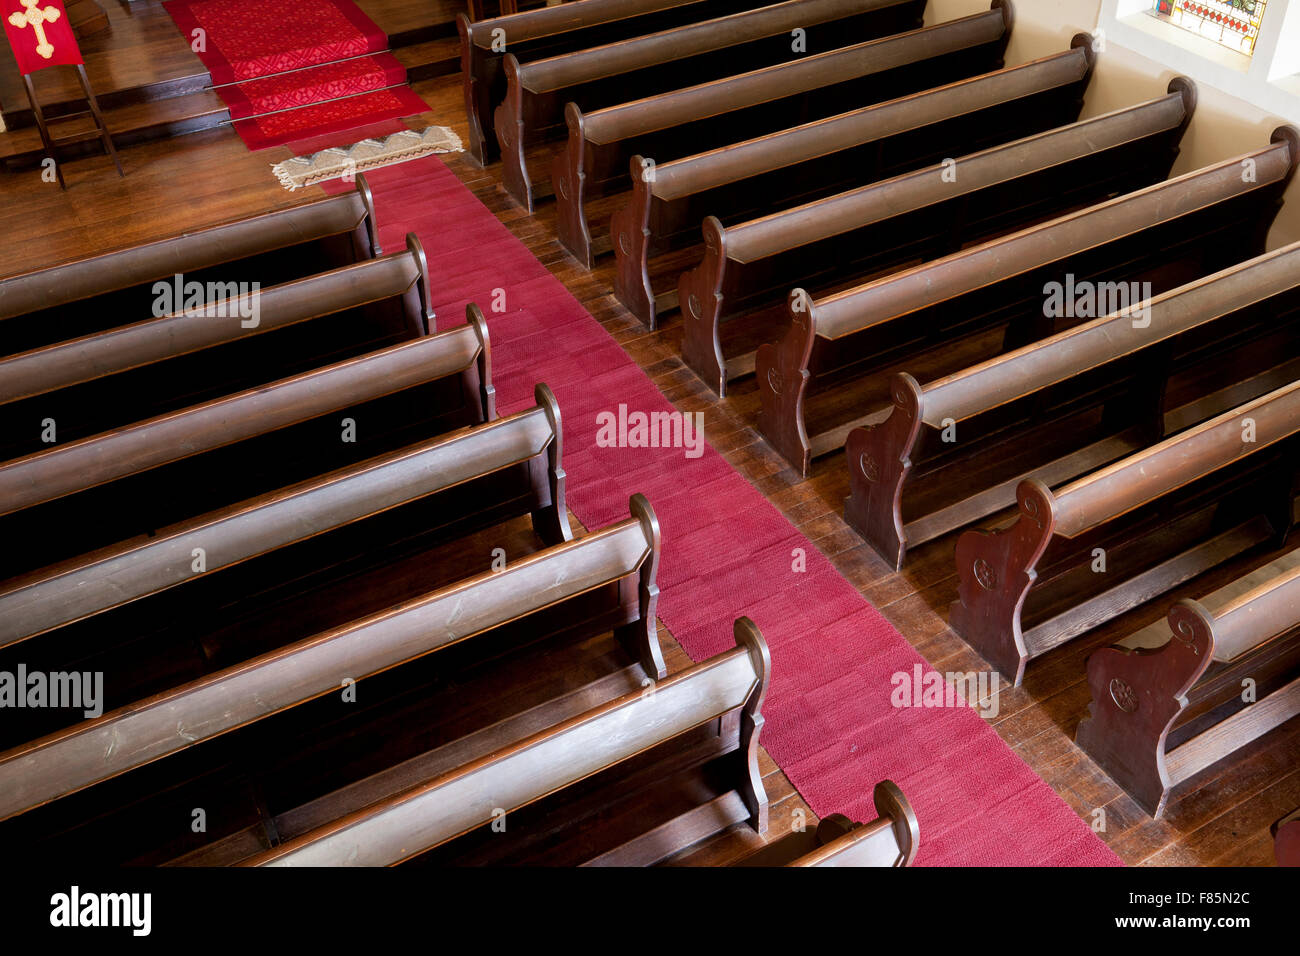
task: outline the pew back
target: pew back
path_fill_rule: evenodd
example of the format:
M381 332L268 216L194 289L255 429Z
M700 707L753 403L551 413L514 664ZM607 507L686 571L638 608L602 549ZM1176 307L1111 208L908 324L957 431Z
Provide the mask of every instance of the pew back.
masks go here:
M356 681L473 640L486 633L613 585L630 576L638 581L658 542L657 523L643 498L633 503L634 518L524 558L501 570L489 570L409 602L262 655L11 750L0 756L0 819L8 818L313 700L339 688L341 676ZM644 621L639 589L616 591L632 604L623 622ZM647 658L659 660L653 621L640 627L641 638L655 648L642 650Z
M672 160L714 149L741 150L746 140L857 108L988 71L1000 67L1010 24L999 9L991 12L833 50L586 113L574 105L567 106L568 144L556 157L551 178L557 197L557 234L568 250L590 267L594 253L608 249L604 236L593 249L585 206L586 198L627 188L629 163L635 155L630 182L652 179L656 197L664 197L657 172L673 165ZM820 153L835 153L826 144L836 133L833 127L804 133L820 142ZM869 156L869 168L888 167L891 158ZM747 168L745 160L725 163L728 169ZM789 195L790 183L779 179L763 185L781 185ZM1042 120L1027 133L1052 125ZM844 156L841 167L852 165L852 157ZM766 153L779 146L768 142ZM649 174L651 156L656 175Z
M68 441L419 336L433 331L426 261L413 233L405 251L256 292L231 302L222 300L0 359L0 456L9 459L48 446L50 423L54 423L57 441Z
M312 371L0 464L0 530L30 544L0 559L0 577L6 577L72 557L458 427L496 417L486 324L476 306L468 307L471 324ZM58 537L42 532L50 526L66 530Z
M178 274L187 282L256 282L265 287L380 256L371 194L364 175L357 175L355 191L198 230L186 234L0 280L0 355L11 354L108 329L122 321L146 317L158 297L157 283L171 284Z
M534 196L525 153L531 145L563 138L565 105L570 102L587 111L670 89L725 77L743 71L803 56L790 39L793 30L803 30L807 50L822 50L918 26L925 0L786 0L773 4L614 43L524 63L507 52L504 62L507 84L506 98L494 113L494 124L503 159L502 180L510 195L532 212Z

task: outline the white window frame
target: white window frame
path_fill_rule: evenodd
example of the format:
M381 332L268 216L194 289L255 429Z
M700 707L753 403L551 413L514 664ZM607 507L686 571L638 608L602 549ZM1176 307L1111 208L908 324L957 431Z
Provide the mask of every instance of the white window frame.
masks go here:
M1287 120L1300 123L1300 0L1268 0L1252 56L1236 53L1222 45L1150 15L1153 0L1102 0L1096 31L1104 48L1112 44L1136 52L1196 81L1219 90Z

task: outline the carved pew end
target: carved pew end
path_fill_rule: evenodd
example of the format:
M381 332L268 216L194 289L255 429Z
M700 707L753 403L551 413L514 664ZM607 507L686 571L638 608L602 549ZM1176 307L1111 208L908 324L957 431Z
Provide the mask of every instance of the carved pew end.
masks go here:
M959 581L959 600L950 606L950 627L1017 687L1022 683L1026 665L1031 656L1021 629L1019 610L1036 576L1034 565L1047 547L1056 524L1055 501L1049 488L1037 478L1023 480L1017 488L1018 517L1011 526L995 531L971 530L960 535L955 549Z
M877 425L858 427L850 432L845 445L850 479L850 494L845 501L845 520L867 540L881 556L894 565L895 571L901 570L907 550L907 536L901 509L903 487L913 466L911 455L922 426L922 387L909 373L897 373L890 388L893 405L888 418Z

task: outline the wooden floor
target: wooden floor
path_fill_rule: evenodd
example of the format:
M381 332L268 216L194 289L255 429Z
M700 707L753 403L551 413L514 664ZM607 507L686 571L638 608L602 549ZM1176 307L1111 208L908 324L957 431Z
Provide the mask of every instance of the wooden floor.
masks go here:
M704 411L707 439L787 516L939 671L984 670L988 666L946 627L946 609L956 596L952 535L915 550L904 573L894 573L841 519L848 478L839 456L818 460L806 481L765 445L756 431L757 395L752 381L736 383L728 400L719 402L677 358L681 324L673 317L657 333L649 333L613 299L611 261L588 274L553 241L553 206L545 201L531 218L504 195L494 169L480 170L462 156L451 156L448 165L565 284L681 411ZM1083 663L1090 652L1158 619L1174 598L1209 590L1243 572L1239 565L1226 567L1031 664L1022 689L1003 688L1000 713L991 722L1002 738L1090 824L1127 863L1156 865L1271 865L1269 824L1300 804L1300 721L1294 720L1264 737L1220 767L1210 769L1175 791L1164 819L1154 822L1071 743L1088 702ZM0 175L0 226L7 237L2 273L10 274L262 210L319 198L318 187L287 193L272 179L268 165L290 155L284 148L250 154L232 131L221 129L125 150L126 179L118 181L106 159L96 157L67 165L68 193L41 181L37 172ZM415 85L434 111L408 121L414 127L440 122L466 134L457 77L446 77ZM808 811L783 776L765 757L775 836L795 809ZM685 665L685 655L664 632L672 669ZM702 858L725 851L705 848Z

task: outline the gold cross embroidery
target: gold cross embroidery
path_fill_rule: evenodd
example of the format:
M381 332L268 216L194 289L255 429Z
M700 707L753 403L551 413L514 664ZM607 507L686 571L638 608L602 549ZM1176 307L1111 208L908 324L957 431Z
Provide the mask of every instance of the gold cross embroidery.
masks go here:
M37 8L40 0L19 0L26 9L26 13L15 11L9 17L10 23L17 28L21 28L28 24L32 26L37 41L36 52L44 58L50 59L54 52L54 47L49 41L44 30L44 23L55 23L60 15L60 9L51 5L42 10Z

